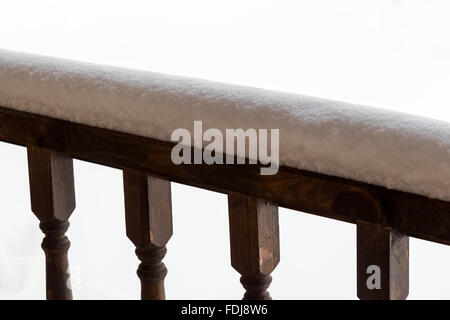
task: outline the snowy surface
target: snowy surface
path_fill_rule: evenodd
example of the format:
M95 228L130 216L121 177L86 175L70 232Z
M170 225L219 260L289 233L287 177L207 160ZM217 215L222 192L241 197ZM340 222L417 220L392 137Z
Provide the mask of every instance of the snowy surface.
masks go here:
M187 128L193 133L194 120L202 120L204 129L217 128L224 132L228 128L280 129L280 164L356 180L445 200L450 200L450 123L396 112L316 98L203 80L114 67L97 65L0 50L0 105L24 111L168 141L176 128Z

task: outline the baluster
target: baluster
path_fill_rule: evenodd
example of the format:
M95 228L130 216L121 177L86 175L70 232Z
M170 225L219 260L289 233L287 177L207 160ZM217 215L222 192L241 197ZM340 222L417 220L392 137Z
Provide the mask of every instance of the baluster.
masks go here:
M231 255L231 264L241 275L241 282L246 291L243 298L245 300L271 300L269 292L267 291L272 279L270 275L278 264L280 259L278 213L278 207L275 205L265 200L236 193L230 193L228 197Z
M170 182L150 176L144 172L126 169L123 174L124 184L126 223L126 232L128 237L136 247L136 254L141 262L138 268L137 273L141 282L141 298L147 300L161 300L165 299L164 279L168 271L162 261L166 253L166 245L173 233L172 226L171 191Z
M388 224L389 208L379 197L362 189L354 188L337 196L333 204L335 213L339 215L350 215L356 218L357 230L357 296L363 300L389 300L406 299L409 291L409 238L395 230L383 226Z
M28 158L31 204L32 210L36 216L40 221L40 227L45 235L42 245L46 258L46 293L47 299L52 300L72 299L72 293L70 283L70 279L68 257L68 250L70 246L70 242L65 234L69 226L68 220L75 208L75 198L74 183L73 162L71 158L61 153L36 147L28 147Z
M358 221L357 224L357 294L360 299L399 300L404 299L408 296L409 290L409 238L389 228L384 227L380 225L366 222Z

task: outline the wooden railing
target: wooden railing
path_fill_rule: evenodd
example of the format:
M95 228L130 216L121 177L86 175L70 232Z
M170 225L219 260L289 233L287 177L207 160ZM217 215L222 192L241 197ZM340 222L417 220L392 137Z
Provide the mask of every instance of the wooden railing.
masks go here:
M228 194L231 254L231 265L242 275L241 282L246 291L243 299L269 299L270 275L279 262L278 206L352 223L357 224L357 292L360 299L404 299L408 296L409 249L408 236L450 245L450 203L355 181L285 167L281 167L277 175L269 176L259 175L259 165L174 165L171 160L172 143L151 139L3 108L0 108L0 140L27 147L32 209L40 221L40 226L45 236L42 245L46 255L47 299L72 299L72 294L68 284L68 265L67 252L70 244L65 234L69 226L68 220L75 208L72 158L79 159L123 170L127 235L136 247L136 254L141 262L137 272L141 282L142 299L165 299L164 282L167 271L162 261L166 252L166 245L172 234L171 198L170 185L172 181ZM380 289L367 287L368 269L372 266L379 268L381 283Z

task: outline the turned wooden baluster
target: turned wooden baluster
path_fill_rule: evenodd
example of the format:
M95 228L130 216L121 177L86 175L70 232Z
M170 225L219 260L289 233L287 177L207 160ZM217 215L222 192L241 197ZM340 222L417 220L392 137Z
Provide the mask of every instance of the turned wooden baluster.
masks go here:
M231 264L241 275L241 282L246 291L243 298L245 300L271 300L269 292L267 291L272 279L270 275L278 264L280 259L279 238L278 210L277 206L265 200L236 193L230 193L228 197L231 255Z
M360 299L369 300L377 299L384 300L401 300L407 298L409 291L409 238L392 229L376 224L359 221L357 223L357 294Z
M141 262L138 268L137 273L141 282L141 298L147 300L161 300L165 299L164 279L168 271L162 261L166 253L166 245L173 233L172 226L171 191L170 186L170 182L150 176L144 172L133 170L124 170L123 176L124 180L125 205L126 217L126 232L128 237L136 247L136 254Z
M395 300L406 299L409 292L409 238L395 230L385 226L389 215L389 207L383 204L377 197L363 190L356 189L340 194L335 200L334 209L337 214L346 214L355 217L357 226L357 296L363 300Z
M70 285L70 279L68 257L68 250L70 246L70 242L65 234L69 226L68 220L75 207L74 177L73 170L73 162L71 158L61 153L45 149L34 147L28 147L28 160L31 202L32 211L40 221L40 227L45 235L42 245L46 258L46 295L48 300L57 299L72 299L72 293Z

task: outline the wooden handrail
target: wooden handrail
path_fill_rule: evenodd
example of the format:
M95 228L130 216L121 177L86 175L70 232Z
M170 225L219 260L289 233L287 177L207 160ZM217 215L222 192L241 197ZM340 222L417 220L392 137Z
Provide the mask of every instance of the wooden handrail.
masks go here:
M173 143L133 135L18 111L0 107L0 140L30 148L35 147L60 153L68 157L121 169L126 172L138 172L142 176L149 175L155 179L176 182L233 195L258 203L258 198L271 204L342 221L358 224L358 236L365 240L358 244L358 264L358 286L367 276L365 266L373 261L383 261L382 277L388 277L388 286L381 288L384 294L358 293L361 298L405 298L407 294L407 277L394 270L407 271L407 256L400 259L400 267L396 268L392 250L398 250L399 254L404 256L408 254L406 241L394 242L401 247L388 245L393 238L410 236L450 245L450 202L443 201L360 182L306 171L288 167L280 167L278 174L271 176L261 176L258 165L174 165L170 159ZM258 246L262 245L257 239L272 237L277 242L277 228L269 227L269 221L257 206L251 206L241 205L237 210L246 214L237 218L234 209L230 208L230 230L241 224L257 224L259 228L249 228ZM255 275L261 273L268 277L275 265L259 265L258 268L267 267L266 272L248 272L247 267L241 268L245 254L232 263L244 277L243 285L252 288L247 290L248 295L264 298L268 297L264 290L260 291L251 286L256 281L261 289L265 286L267 278ZM143 234L128 231L128 235L139 249L138 254L145 255L142 250L156 249L152 239L140 240ZM231 252L240 252L244 247L250 254L256 248L238 235L243 230L235 232ZM364 252L375 242L383 241L386 245L375 250L375 258ZM139 212L134 209L127 209L127 216L136 223L139 214L146 214L141 207ZM162 286L154 295L151 288L143 297L163 298ZM152 228L152 223L147 222L143 230L145 236ZM155 246L161 249L166 245L163 241ZM271 251L276 261L276 251L273 245ZM170 237L169 231L163 237L167 242ZM148 188L148 184L143 183L140 188ZM149 287L143 284L143 291ZM392 294L395 289L400 294ZM130 193L126 186L125 194ZM164 222L154 221L157 225Z

